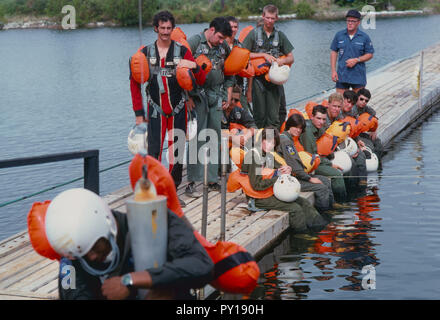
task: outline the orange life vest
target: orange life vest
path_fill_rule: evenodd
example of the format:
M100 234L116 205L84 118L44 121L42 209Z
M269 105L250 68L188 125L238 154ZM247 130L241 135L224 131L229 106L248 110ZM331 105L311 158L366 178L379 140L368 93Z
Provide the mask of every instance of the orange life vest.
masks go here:
M265 199L270 197L274 194L272 186L267 189L258 191L253 189L253 187L251 186L249 178L247 174L242 173L237 169L229 175L227 183L227 192L234 192L240 189L243 189L243 192L248 196L257 199ZM263 179L267 179L272 177L273 171L271 172L266 172L266 174L263 174Z
M358 118L358 119L361 124L361 128L362 126L361 132L373 132L377 130L378 125L378 121L377 117L376 117L365 112L366 113L362 113Z
M27 218L28 228L28 232L31 244L35 251L39 254L50 259L55 260L60 260L61 256L53 249L48 240L46 235L45 228L45 218L47 209L51 201L48 200L42 203L40 202L34 202L28 214Z
M149 64L145 55L141 50L145 47L141 46L138 50L130 59L130 65L131 75L134 80L138 83L142 84L148 81L150 76Z
M231 52L226 60L225 59L224 66L224 74L228 76L231 75L235 75L242 71L244 69L245 69L248 64L249 60L250 52L249 50L245 48L241 48L237 46L234 46Z

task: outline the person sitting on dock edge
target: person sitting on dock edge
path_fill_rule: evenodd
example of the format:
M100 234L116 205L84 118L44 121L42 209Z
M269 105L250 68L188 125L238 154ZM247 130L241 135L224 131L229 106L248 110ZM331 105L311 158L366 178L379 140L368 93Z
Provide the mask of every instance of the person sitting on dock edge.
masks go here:
M357 96L357 104L353 107L352 112L355 117L358 118L365 112L372 116L376 117L376 111L372 107L367 105L371 98L371 93L367 88L363 88L358 91ZM381 160L383 153L383 145L381 139L377 135L377 127L376 130L369 132L363 132L359 135L359 139L376 154L379 160L379 167L381 167Z
M287 165L282 157L274 151L279 145L280 138L277 129L273 128L265 128L258 131L255 138L255 147L250 150L246 153L240 170L236 170L229 176L228 183L228 192L233 192L241 188L249 200L249 208L252 210L279 210L289 212L289 222L291 229L298 233L302 233L310 230L321 229L328 223L311 204L308 200L298 196L295 201L291 202L282 201L277 198L274 193L273 187L279 177L285 174L290 175L292 171L291 167ZM295 192L295 190L287 190L286 188L285 192Z
M324 134L327 115L327 109L321 105L317 105L313 107L311 119L306 121L307 125L299 140L304 149L311 154L318 154L316 141ZM326 157L320 155L321 163L315 171L315 174L331 177L331 181L334 197L336 202L345 202L347 195L341 168L331 163L331 161Z
M280 136L280 144L277 151L282 155L286 162L292 169L292 175L296 177L300 183L302 192L306 192L310 191L314 193L315 197L315 206L320 213L332 208L334 199L330 179L324 176L316 175L305 172L305 167L299 155L298 151L295 147L294 137L299 137L306 127L306 122L301 114L293 114L286 121L285 131Z

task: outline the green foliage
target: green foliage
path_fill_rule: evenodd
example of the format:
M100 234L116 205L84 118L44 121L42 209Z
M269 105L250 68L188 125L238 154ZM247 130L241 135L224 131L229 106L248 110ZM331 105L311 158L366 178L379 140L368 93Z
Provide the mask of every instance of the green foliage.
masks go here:
M315 11L309 3L304 1L302 1L297 4L295 9L297 16L298 19L308 19L312 17L315 13Z

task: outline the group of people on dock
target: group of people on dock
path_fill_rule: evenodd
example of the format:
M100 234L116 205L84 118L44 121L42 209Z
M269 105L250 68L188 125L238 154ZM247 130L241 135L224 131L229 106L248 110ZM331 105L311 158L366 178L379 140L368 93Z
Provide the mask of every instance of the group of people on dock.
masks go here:
M207 29L187 39L185 35L175 38L173 33L176 28L173 15L167 11L160 12L154 17L153 26L158 35L157 41L141 49L149 66L150 73L146 81L147 112L142 108L141 83L132 75L136 72L131 68L130 84L137 124L148 122L148 154L161 160L166 132L168 132L168 160L182 157L175 146L178 139L172 132L179 129L187 133L188 117L197 120L196 134L189 135L197 141L188 151L195 161L188 161L186 196L196 198L202 195L196 188L195 182L204 181L204 167L199 152L209 141L211 155L207 171L208 189L219 191L220 160L221 138L227 136L232 165L228 181L228 191L242 190L247 195L250 210L277 209L291 212L291 227L300 232L326 223L320 215L344 202L347 197L347 189L366 184L367 162L373 152L380 160L382 145L376 133L378 123L374 109L367 105L372 95L366 88L366 73L365 62L373 57L374 50L370 37L359 29L361 14L356 10L349 10L346 16L347 28L337 33L330 46L331 76L336 83L336 91L320 104L308 103L304 113L292 108L287 115L284 85L272 82L268 75L274 64L280 67L294 64L293 46L286 35L274 25L278 18L278 7L266 4L256 27L249 26L241 31L238 40L239 21L234 17L218 17L212 20ZM315 207L300 197L291 202L281 201L272 190L279 177L286 174L295 177L301 185L301 191L312 191L315 197ZM334 160L337 145L350 136L356 145L356 152L350 155L350 169L346 170ZM182 162L170 162L169 169L177 188L182 182ZM187 88L176 70L187 68L193 83ZM231 59L246 60L242 70L231 71ZM326 151L320 151L324 135L332 137ZM344 126L343 136L336 134L334 128ZM202 133L206 128L215 132L211 136ZM269 167L273 170L268 174L260 173ZM235 55L239 47L245 55ZM316 164L312 169L306 161L312 161ZM185 208L185 202L179 198L181 206Z
M347 188L365 185L369 161L375 153L380 160L382 145L376 133L378 122L375 112L368 104L372 94L366 89L365 62L371 59L374 51L369 36L357 29L361 16L355 9L347 13L347 29L338 33L331 45L332 78L336 83L337 91L320 103L308 102L304 112L291 108L287 114L284 88L278 71L294 64L293 47L287 36L275 27L279 10L273 5L266 5L256 28L251 27L236 40L239 23L235 17L217 17L211 21L208 28L187 39L183 32L177 35L174 17L169 11L161 11L154 16L153 25L158 39L152 44L140 48L130 60L130 84L137 135L141 135L141 140L129 139L129 148L135 155L130 166L130 177L135 199L127 205L127 214L110 209L104 199L86 189L73 189L60 193L53 201L34 204L28 216L29 235L34 249L43 256L60 261L59 292L61 299L126 299L139 297L157 299L195 299L193 288L200 288L209 283L221 291L249 294L255 288L260 272L253 258L245 249L234 243L219 241L213 245L193 229L181 210L186 205L177 195L177 187L182 183L183 155L176 146L179 141L179 129L189 139L188 156L197 160L187 163L188 183L184 193L189 197L200 198L195 182L204 180L204 164L199 154L206 141L210 146L210 161L206 164L209 189L219 191L219 159L225 151L231 158L227 189L230 193L240 189L247 195L249 211L276 209L289 212L289 226L296 232L321 229L328 223L327 212L347 200ZM152 234L164 236L161 245L147 239L150 231L138 226L130 212L141 212L141 221L147 223ZM160 163L166 139L168 143L169 169ZM315 205L300 196L300 191L314 192ZM142 87L145 83L147 108L143 106ZM142 141L141 149L130 145L130 141ZM148 267L139 266L140 260L148 260ZM134 240L140 234L144 236L139 244ZM347 156L341 163L338 151ZM161 217L156 213L160 205L163 210ZM226 147L220 137L226 137ZM140 295L141 288L149 290ZM158 222L166 216L166 223Z

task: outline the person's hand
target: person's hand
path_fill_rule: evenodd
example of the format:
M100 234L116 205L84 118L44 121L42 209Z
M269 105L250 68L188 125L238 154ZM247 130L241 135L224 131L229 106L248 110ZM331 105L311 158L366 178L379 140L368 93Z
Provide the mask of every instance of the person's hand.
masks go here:
M279 58L275 60L277 63L279 67L280 65L280 67L284 65L284 63L282 58Z
M121 277L111 277L113 278L106 279L103 284L101 288L101 291L104 297L105 297L109 300L120 300L124 299L128 297L130 293L130 290L125 286L121 283Z
M377 136L377 132L375 131L376 132L371 132L369 133L371 138L373 141L376 140Z
M196 62L184 59L181 59L178 65L176 66L179 67L185 67L191 69L193 69L197 67L197 66Z
M340 79L338 79L338 75L336 71L332 71L332 81L336 82Z
M332 163L332 167L341 171L342 172L343 172L343 168L337 165L333 164Z
M270 63L272 63L277 60L274 56L270 55L271 54L264 53L264 59L268 61Z
M358 62L359 61L355 58L350 59L346 60L346 67L351 68L353 68Z
M223 110L227 110L229 106L229 102L226 101L222 101L222 108Z
M322 184L322 181L319 179L315 177L311 177L309 181L311 183L318 184Z
M186 105L189 111L190 111L194 110L195 106L195 104L192 98L190 97L189 96L187 103L186 101Z
M279 174L291 174L292 168L289 166L285 165L281 167L277 170L281 173Z

